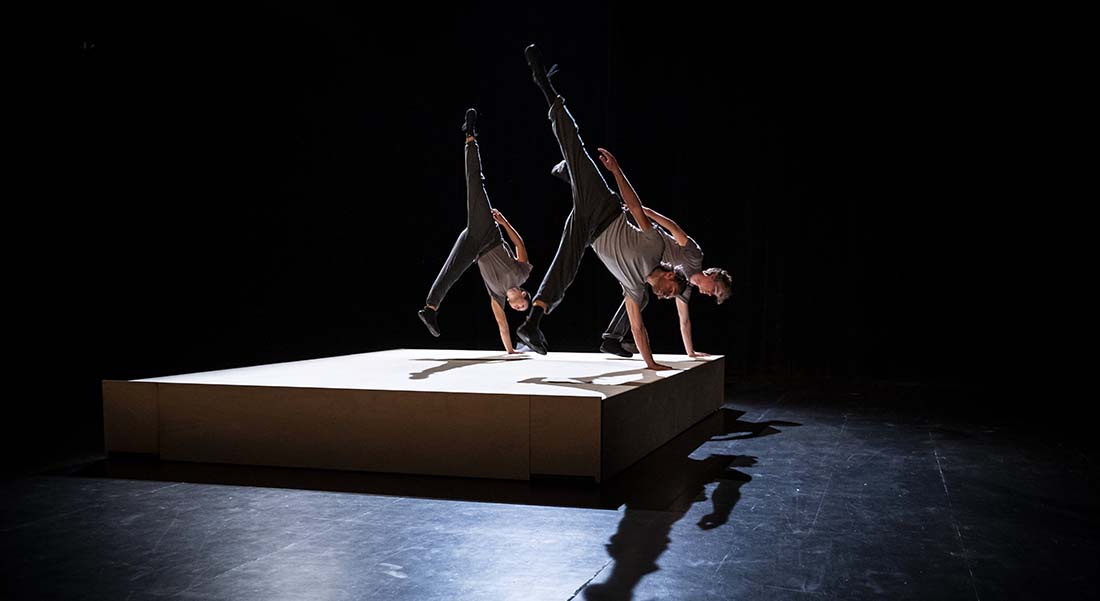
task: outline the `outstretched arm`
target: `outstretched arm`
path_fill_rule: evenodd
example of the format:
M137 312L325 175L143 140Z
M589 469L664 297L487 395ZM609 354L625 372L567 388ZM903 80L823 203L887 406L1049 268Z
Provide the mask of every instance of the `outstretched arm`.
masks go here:
M688 237L686 233L676 222L665 216L647 207L642 207L646 216L654 220L671 234L679 246L685 246L688 241Z
M624 202L642 231L647 231L653 229L646 217L640 200L632 186L626 177L614 156L606 149L598 148L601 162L613 175Z
M653 358L649 344L648 334L643 321L640 306L631 298L628 295L625 299L628 316L635 343L646 364L649 369L658 370L668 370L673 368L656 363Z
M502 342L508 354L517 354L518 352L513 347L511 339L510 329L504 309L498 303L495 299L490 298L490 302L494 317L497 323Z
M494 220L504 228L516 249L516 259L520 262L529 263L526 248L522 239L518 233L501 212L496 209L492 209L492 215Z
M690 357L705 357L710 354L695 351L693 345L692 337L691 322L688 303L677 296L676 302L679 319L680 329L684 345L685 353Z

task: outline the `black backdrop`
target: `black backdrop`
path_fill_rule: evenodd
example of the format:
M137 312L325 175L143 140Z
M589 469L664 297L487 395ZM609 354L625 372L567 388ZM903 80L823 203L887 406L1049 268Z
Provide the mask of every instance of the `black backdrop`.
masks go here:
M353 14L282 8L83 15L50 52L25 95L35 141L24 158L50 191L26 221L47 251L20 265L31 290L32 370L50 392L17 406L11 431L36 439L18 453L31 456L99 443L100 380L137 378L401 347L500 348L476 269L451 290L440 316L444 337L432 339L414 316L464 220L461 120L467 106L478 107L481 148L490 198L524 235L535 267L530 288L536 288L554 251L569 201L567 187L547 173L559 158L541 95L530 80L521 49L534 40L562 70L556 79L590 146L613 149L644 202L673 217L703 246L708 264L728 268L736 283L732 303L693 300L696 348L728 355L729 377L879 379L977 384L988 382L1007 351L998 291L1009 287L997 195L988 191L995 153L1006 137L999 99L1009 61L975 23L958 15L840 14L771 16L567 2L535 9L518 5L405 5ZM615 282L590 253L562 306L543 323L553 349L593 351L618 299ZM657 352L682 352L672 303L654 303L645 316Z

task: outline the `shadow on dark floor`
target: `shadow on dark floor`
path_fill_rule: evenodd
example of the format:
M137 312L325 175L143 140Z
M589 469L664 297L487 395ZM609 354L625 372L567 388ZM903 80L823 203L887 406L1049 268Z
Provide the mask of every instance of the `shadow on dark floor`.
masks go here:
M531 482L262 467L166 462L153 457L115 455L70 473L74 476L148 480L303 489L454 500L623 510L621 521L605 547L613 563L606 581L584 587L583 598L593 600L632 600L634 589L646 575L659 569L658 560L669 546L671 530L695 504L710 501L709 511L694 524L702 530L714 530L726 524L741 497L741 487L752 481L749 475L736 469L756 465L757 457L714 453L698 460L691 455L709 440L738 440L780 433L779 427L800 425L781 421L749 422L740 419L745 413L724 407L600 486L591 482L566 479L535 480Z
M706 486L717 482L710 495L711 511L699 519L695 526L703 530L713 530L727 523L734 508L741 497L741 487L751 481L751 476L734 468L755 466L757 457L722 454L712 454L701 460L691 458L691 452L698 448L691 439L678 437L661 449L668 453L647 457L648 464L635 464L607 485L608 500L620 501L625 510L617 530L606 546L609 555L614 560L611 573L604 582L586 586L583 590L585 599L604 601L611 600L626 601L633 598L633 590L644 576L659 569L657 560L669 546L671 529L695 504L707 500ZM710 429L706 440L738 440L780 433L776 426L799 426L799 423L774 421L756 423L739 420L745 413L723 408L716 414L714 422L699 424Z
M696 474L691 487L667 511L648 511L628 503L617 530L606 546L609 555L614 561L611 572L606 581L583 588L584 598L592 600L629 600L633 598L633 590L645 575L660 570L657 561L668 547L672 528L687 512L694 503L707 501L706 484L717 481L717 485L711 493L712 511L695 523L700 529L711 530L726 523L734 507L741 497L740 488L751 480L751 476L732 468L737 467L750 467L756 463L756 458L747 456L712 455L703 460L697 461Z

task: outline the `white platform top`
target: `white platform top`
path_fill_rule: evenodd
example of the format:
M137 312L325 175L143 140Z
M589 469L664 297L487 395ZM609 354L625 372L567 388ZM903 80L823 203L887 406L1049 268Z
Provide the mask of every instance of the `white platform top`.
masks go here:
M552 352L545 356L529 353L514 355L489 351L426 349L399 349L385 351L140 380L142 382L373 390L391 390L525 395L609 397L639 385L675 375L721 356L693 359L683 355L655 355L655 360L678 370L656 372L647 369L637 354L631 360L600 353Z

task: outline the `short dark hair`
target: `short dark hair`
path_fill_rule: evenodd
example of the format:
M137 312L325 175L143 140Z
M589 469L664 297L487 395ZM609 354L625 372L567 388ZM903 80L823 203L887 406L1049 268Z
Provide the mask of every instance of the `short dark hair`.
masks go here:
M520 286L513 287L521 292L521 299L526 302L530 305L531 301L530 295L528 291L524 288ZM506 300L506 306L518 311L522 311L520 309L516 309L513 307L511 307L511 302Z
M676 295L678 296L684 293L688 284L687 278L681 269L673 267L670 263L664 262L662 261L657 269L673 273L676 286Z
M730 275L726 270L715 267L705 269L702 273L707 276L715 275L715 281L718 285L716 292L716 300L717 304L721 304L730 298L732 294L732 279Z
M679 295L683 294L687 288L688 284L687 277L681 269L675 268L673 270L677 287L676 294Z

